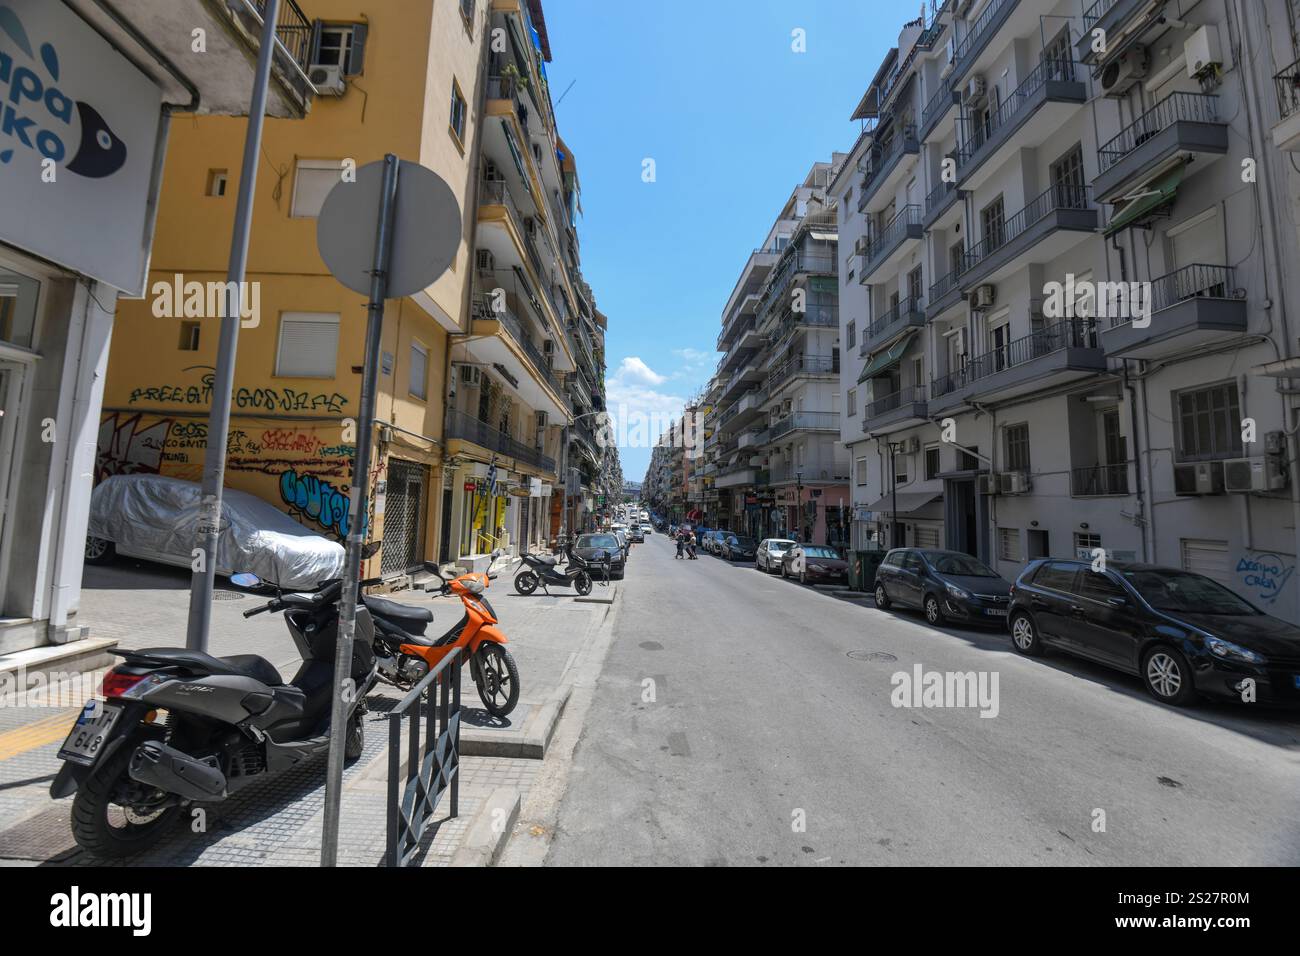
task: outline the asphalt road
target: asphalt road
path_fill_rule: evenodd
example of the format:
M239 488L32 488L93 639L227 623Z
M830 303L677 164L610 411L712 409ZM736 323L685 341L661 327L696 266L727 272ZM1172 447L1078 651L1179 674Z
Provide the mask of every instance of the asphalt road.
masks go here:
M676 561L667 537L657 534L634 548L610 647L573 759L546 862L551 865L654 864L1297 865L1300 855L1300 720L1288 715L1214 703L1177 711L1150 700L1137 680L1060 654L1034 660L1016 656L1003 632L928 628L917 614L883 611L703 555L696 562ZM977 708L893 707L891 675L918 665L927 671L983 672L998 679L997 716L981 717Z

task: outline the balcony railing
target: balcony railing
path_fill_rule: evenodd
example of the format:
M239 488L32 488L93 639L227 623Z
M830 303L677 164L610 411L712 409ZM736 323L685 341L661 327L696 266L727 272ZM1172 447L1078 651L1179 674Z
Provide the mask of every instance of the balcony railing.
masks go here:
M1232 267L1203 264L1193 264L1160 277L1150 282L1151 296L1150 309L1152 314L1192 298L1230 298L1235 294L1235 271ZM1118 308L1116 302L1107 303L1111 327L1127 324L1132 321L1134 308L1131 302L1128 309Z
M1025 78L1015 90L1010 93L987 119L970 118L965 121L968 132L957 156L957 168L965 167L988 140L994 139L1003 127L1013 122L1035 99L1040 90L1049 82L1068 82L1076 79L1076 63L1070 58L1053 58L1041 61Z
M925 207L927 216L932 214L942 203L946 202L948 198L956 189L956 182L941 182L927 194Z
M920 226L922 221L922 210L919 204L909 204L902 207L888 223L881 227L877 234L868 245L864 258L864 265L872 262L884 252L902 239L910 227Z
M1090 187L1058 184L1050 187L1044 192L1030 201L1025 207L1001 224L963 256L963 272L968 271L999 249L1015 240L1033 225L1057 210L1083 210L1089 208L1090 198Z
M1084 27L1084 33L1088 33L1092 28L1119 0L1096 0L1086 10L1083 15Z
M541 450L530 446L467 413L449 407L447 411L446 438L473 442L483 448L508 456L545 471L555 471L555 463L553 459L543 454Z
M1120 495L1129 494L1128 476L1129 462L1102 464L1071 469L1071 495L1077 497Z
M924 385L903 387L897 391L874 400L866 406L864 421L869 420L898 409L906 405L926 401L926 389Z
M986 39L985 35L1004 8L1019 1L1017 0L993 0L975 21L971 23L965 35L955 46L953 57L954 62L959 65L972 51Z
M837 412L794 412L772 423L769 429L769 442L774 441L795 430L839 430L839 416Z
M1174 92L1158 102L1098 149L1100 172L1105 172L1156 134L1180 121L1211 123L1217 122L1217 95L1209 94Z
M955 269L932 283L929 288L929 299L930 303L936 303L954 289L958 287L960 276L962 269Z
M282 0L277 17L276 34L277 38L297 65L305 72L310 65L313 29L311 20L306 16L295 0ZM260 17L265 17L266 4L264 0L252 0Z
M940 78L939 88L922 109L922 127L928 127L933 120L942 113L953 106L955 102L953 90Z
M1274 80L1280 115L1284 120L1300 110L1300 59L1287 67L1282 71L1275 75Z
M892 333L897 326L902 323L905 317L924 310L924 303L922 298L910 296L901 300L867 327L860 349L860 355L865 355L870 350L867 343L873 343L881 337Z
M799 374L815 374L820 375L839 374L839 359L834 356L798 355L780 364L770 372L765 384L766 389L770 393L787 380Z
M528 109L518 96L518 81L510 77L502 76L488 76L487 99L508 99L512 101L519 122L526 136L529 132Z
M1022 365L1066 348L1096 348L1098 344L1096 324L1090 319L1076 318L1064 320L1035 330L1002 346L971 358L960 368L945 375L932 379L930 390L932 396L938 398L962 387L1007 369Z
M476 294L473 303L473 318L497 320L506 327L513 339L522 347L539 376L559 395L563 396L563 387L558 376L553 370L550 362L542 350L538 348L527 332L522 321L508 309L493 312L491 295Z
M874 184L881 174L902 154L910 143L914 148L917 144L915 124L907 124L895 127L892 135L886 142L873 146L870 152L870 167L865 173L860 187L862 196L859 201L859 212L863 206L862 199L870 196Z

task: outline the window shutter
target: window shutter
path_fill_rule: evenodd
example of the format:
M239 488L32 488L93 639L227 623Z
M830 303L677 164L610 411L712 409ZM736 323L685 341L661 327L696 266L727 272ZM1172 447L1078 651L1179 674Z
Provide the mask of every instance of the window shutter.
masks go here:
M368 32L368 24L360 23L353 27L352 43L347 70L348 75L359 75L363 73L365 48Z
M282 316L276 374L286 376L332 378L336 374L339 327L339 317L335 315L304 313L286 313Z
M313 21L311 31L309 64L314 64L319 62L319 50L323 23L318 19Z

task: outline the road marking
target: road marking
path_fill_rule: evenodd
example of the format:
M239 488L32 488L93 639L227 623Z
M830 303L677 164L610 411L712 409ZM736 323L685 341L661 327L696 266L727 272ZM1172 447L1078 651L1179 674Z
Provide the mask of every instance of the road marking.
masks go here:
M38 748L61 740L67 736L76 713L80 708L63 709L57 713L14 730L0 733L0 761L6 760Z

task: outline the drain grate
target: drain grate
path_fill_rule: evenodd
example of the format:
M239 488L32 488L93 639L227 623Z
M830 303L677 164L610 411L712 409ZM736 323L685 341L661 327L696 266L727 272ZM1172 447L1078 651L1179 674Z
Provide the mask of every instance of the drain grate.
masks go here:
M894 662L898 660L896 656L886 652L855 650L847 653L847 656L853 660L871 662Z
M226 601L241 600L245 598L244 594L237 592L220 590L213 593L213 601Z

